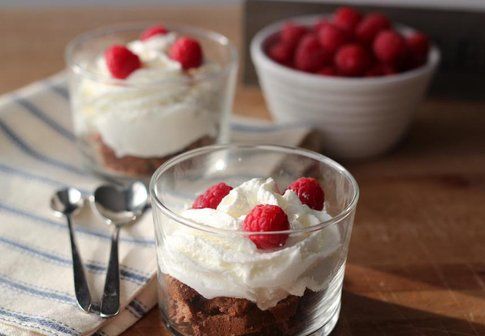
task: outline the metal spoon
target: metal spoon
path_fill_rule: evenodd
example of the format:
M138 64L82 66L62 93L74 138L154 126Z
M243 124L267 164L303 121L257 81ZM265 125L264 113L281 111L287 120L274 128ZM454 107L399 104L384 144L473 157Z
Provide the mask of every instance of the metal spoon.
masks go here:
M148 194L145 185L141 182L136 182L124 189L114 185L103 185L97 188L94 193L94 203L95 207L101 216L105 218L106 222L115 226L114 230L111 237L111 247L110 256L105 283L104 291L101 304L100 316L105 317L109 317L118 314L120 307L119 296L120 298L118 247L118 241L120 228L125 225L133 223L142 213L147 204L148 198Z
M84 203L84 199L80 191L74 188L66 188L57 191L52 197L50 201L50 205L52 209L57 215L66 217L69 230L69 234L71 246L75 293L79 307L87 312L96 312L98 308L92 304L88 284L85 275L81 258L77 248L72 221L72 215L82 208Z

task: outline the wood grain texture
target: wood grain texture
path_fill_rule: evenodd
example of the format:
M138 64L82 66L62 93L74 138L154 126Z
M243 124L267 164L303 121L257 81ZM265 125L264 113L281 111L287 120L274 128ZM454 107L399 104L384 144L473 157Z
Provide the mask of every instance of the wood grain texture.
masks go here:
M433 100L422 105L406 139L388 155L363 162L344 163L356 177L361 187L361 196L352 237L344 287L343 304L341 318L333 335L357 336L378 335L485 335L485 102L469 102L449 100ZM0 92L6 92L60 70L63 66L62 54L65 44L77 33L113 22L141 20L178 21L215 29L227 35L239 45L241 12L239 7L207 8L181 6L177 7L111 10L107 13L98 9L82 8L29 10L25 9L5 10L0 11ZM269 118L261 93L257 88L239 87L234 111L240 114ZM157 310L155 309L122 335L127 336L152 335L168 335L161 326Z

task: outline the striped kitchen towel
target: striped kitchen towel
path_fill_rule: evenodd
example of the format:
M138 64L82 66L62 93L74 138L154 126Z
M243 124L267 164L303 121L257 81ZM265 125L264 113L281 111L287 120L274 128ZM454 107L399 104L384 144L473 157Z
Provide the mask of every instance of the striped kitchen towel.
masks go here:
M120 261L122 312L112 319L104 319L82 312L76 305L73 287L71 258L67 227L63 219L54 217L49 208L49 199L55 190L64 186L76 186L87 196L102 181L82 169L80 158L75 146L75 137L72 131L65 75L60 74L0 97L0 335L118 335L139 319L156 304L156 264L151 213L147 212L136 225L121 229L119 257ZM76 236L93 294L102 292L109 250L110 238L109 230L87 205L75 218ZM308 128L279 126L252 120L232 120L233 141L244 142L275 143L293 145L300 144L308 135Z

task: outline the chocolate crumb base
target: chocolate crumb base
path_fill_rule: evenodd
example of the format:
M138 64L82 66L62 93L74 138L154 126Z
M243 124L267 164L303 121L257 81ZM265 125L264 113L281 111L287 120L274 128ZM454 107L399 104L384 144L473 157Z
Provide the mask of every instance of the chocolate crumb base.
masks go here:
M168 160L185 151L212 144L216 141L214 138L207 136L201 138L191 144L179 152L161 157L157 157L143 158L129 155L121 157L117 157L113 149L104 143L100 134L97 134L91 138L94 143L101 161L104 167L115 172L120 173L127 176L131 176L135 177L140 176L147 176L152 175L159 166Z
M171 326L183 334L198 336L254 336L258 335L262 336L293 335L292 329L297 323L297 312L302 298L295 296L290 296L281 301L274 307L264 311L259 309L256 304L245 299L226 297L218 297L211 299L207 299L188 286L168 275L164 275L164 285L163 294L167 303L164 310Z

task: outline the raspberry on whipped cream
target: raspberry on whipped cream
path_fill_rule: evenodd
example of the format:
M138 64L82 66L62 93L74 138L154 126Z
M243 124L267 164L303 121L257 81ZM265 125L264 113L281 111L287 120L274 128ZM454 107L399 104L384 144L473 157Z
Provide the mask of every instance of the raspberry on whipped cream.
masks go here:
M192 206L193 209L211 208L216 209L219 204L224 197L232 190L232 187L226 184L221 182L209 188L202 194L197 197Z
M213 228L240 232L217 235L206 234L202 231L196 233L190 228L168 223L164 228L164 245L159 251L163 256L160 270L193 289L207 299L219 297L232 297L245 299L256 304L259 309L266 310L276 306L280 301L290 296L303 296L306 290L319 291L327 286L330 278L326 270L334 268L334 264L338 262L338 250L342 243L343 238L335 226L329 227L322 231L303 234L291 234L271 249L261 249L245 234L241 234L248 228L244 221L261 205L271 205L270 209L280 208L287 220L287 229L304 229L332 219L325 210L315 210L302 203L294 191L288 190L282 195L273 179L254 178L233 188L221 201L217 208L186 209L180 215L200 225ZM277 209L278 225L271 229L281 231L281 213ZM251 218L251 226L257 228L261 223L254 223L255 218Z
M163 26L158 24L150 27L146 29L141 33L140 38L141 41L145 41L154 36L160 35L164 35L168 33L168 30Z
M202 63L203 59L202 49L199 42L196 40L185 36L180 38L175 41L170 50L170 58L180 63L184 70L195 68L199 67Z
M244 220L243 225L244 230L251 232L265 232L284 231L289 229L288 217L285 213L279 206L273 205L260 204L254 207ZM249 237L259 249L272 249L284 246L288 238L288 234L282 234L264 235L250 235Z
M141 67L141 63L139 57L127 48L121 45L115 45L108 48L105 52L105 56L106 64L111 74L115 78L120 79L124 79L128 77L131 73L135 71Z
M324 191L316 179L307 177L302 177L292 183L288 187L288 189L293 191L297 194L299 198L302 203L307 205L311 208L317 210L322 210L324 205Z

